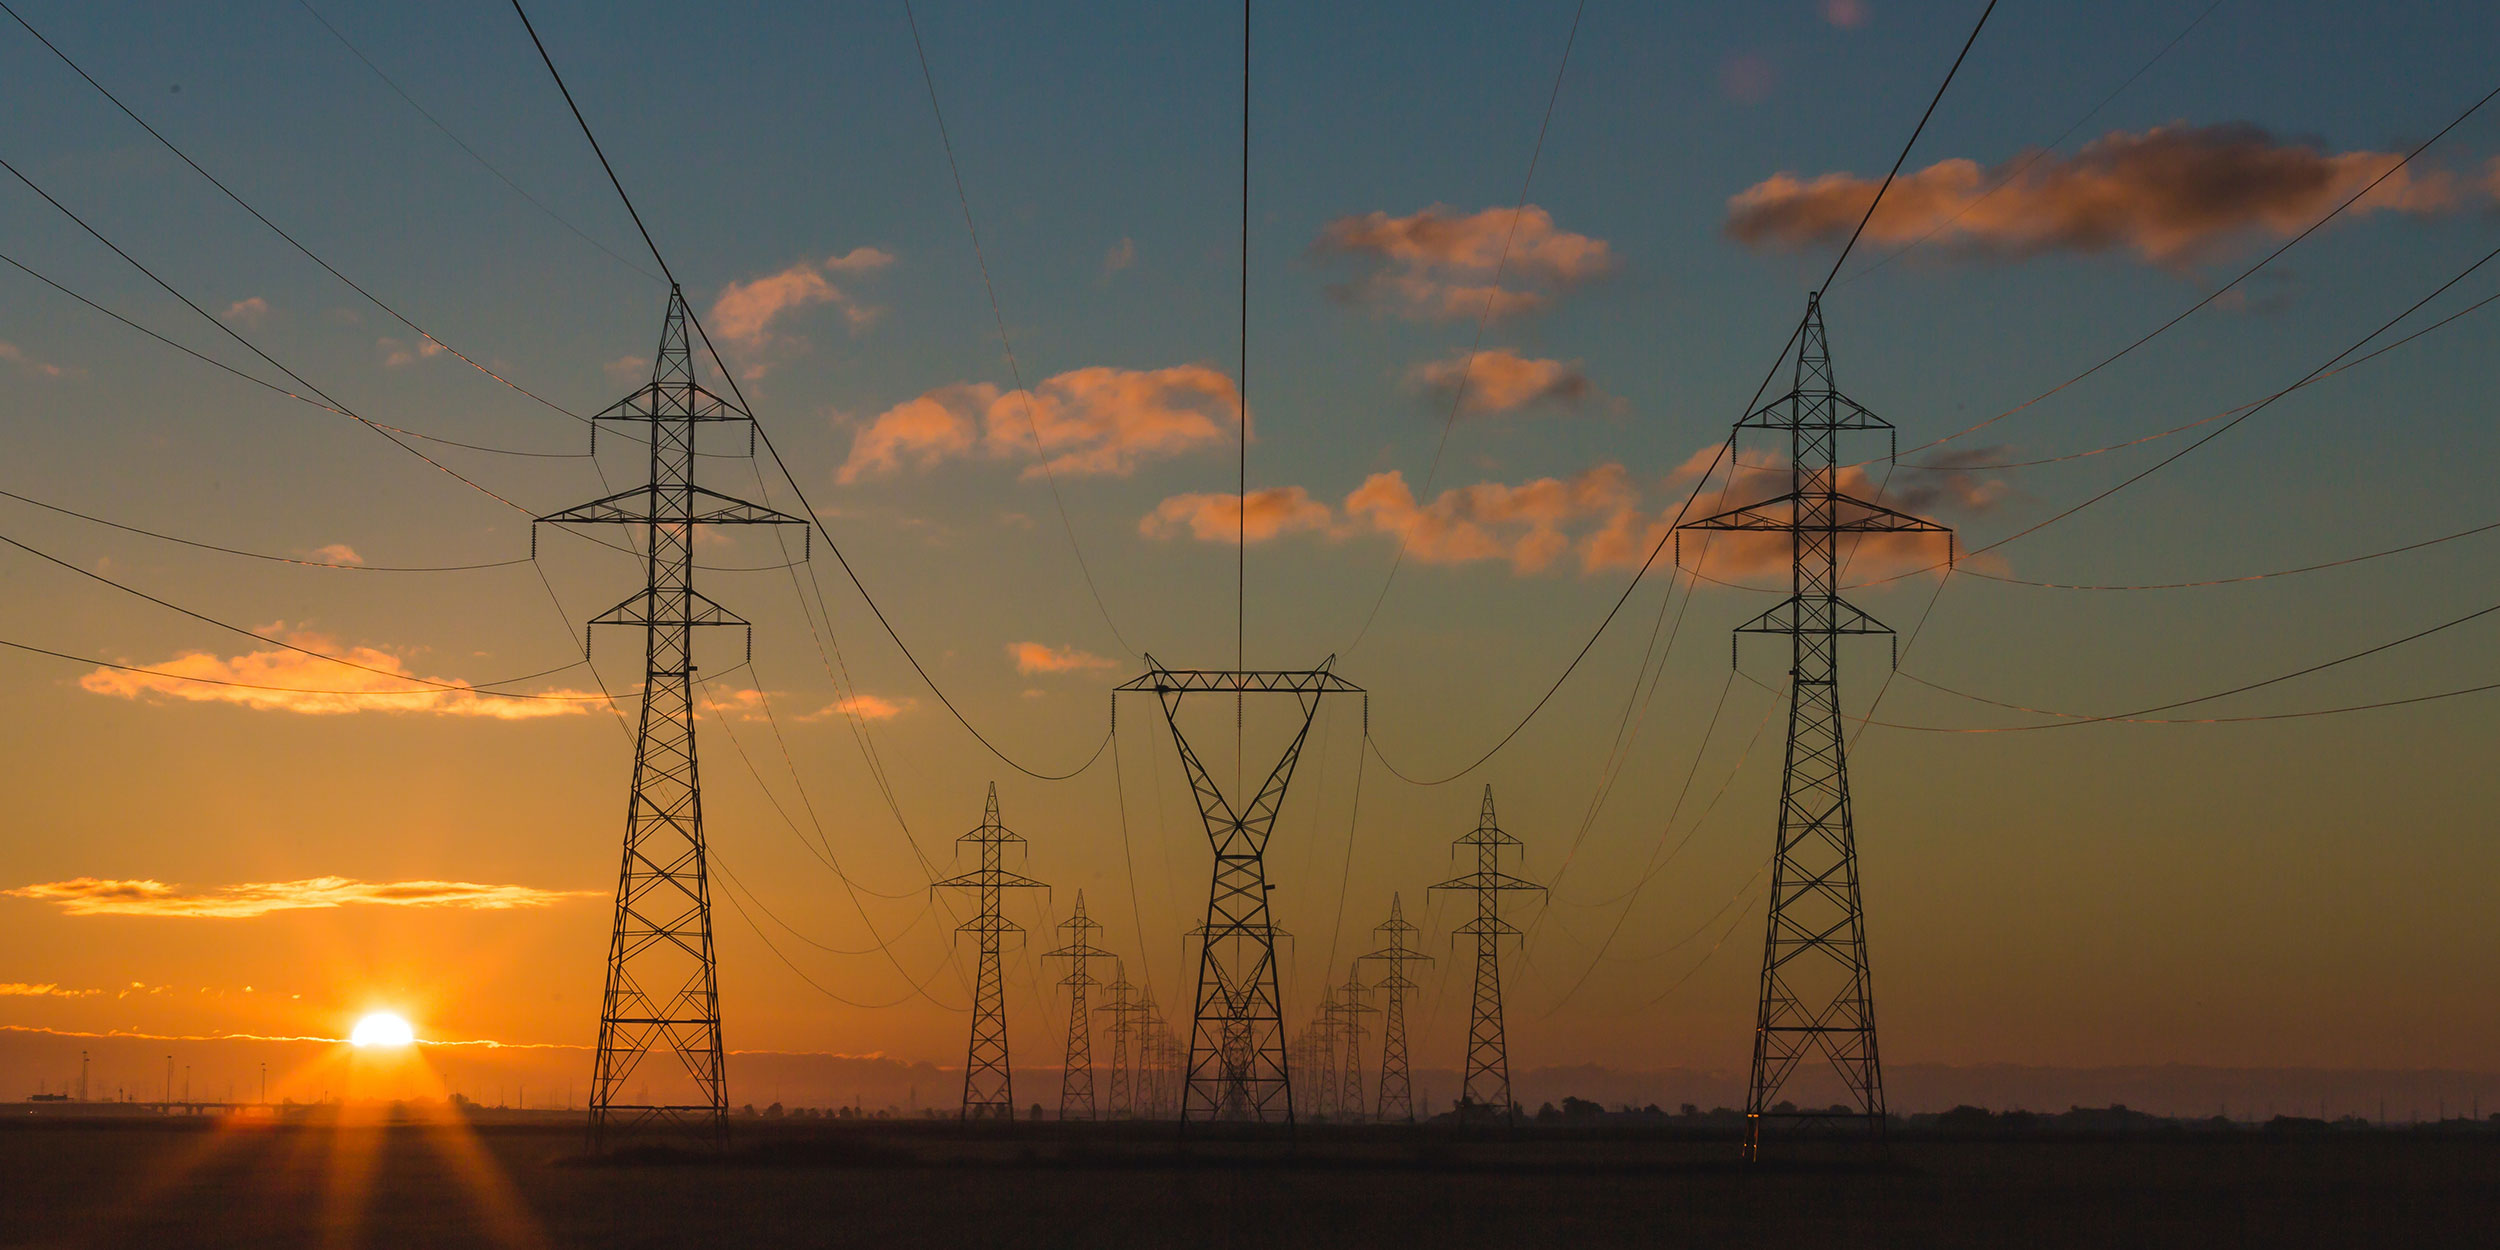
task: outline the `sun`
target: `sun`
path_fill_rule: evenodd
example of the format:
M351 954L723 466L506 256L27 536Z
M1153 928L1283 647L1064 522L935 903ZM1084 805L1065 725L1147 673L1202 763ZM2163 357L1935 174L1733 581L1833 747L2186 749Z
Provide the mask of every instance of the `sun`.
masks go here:
M374 1012L363 1017L354 1026L349 1039L352 1045L361 1048L399 1048L411 1045L415 1040L413 1028L402 1016L388 1012Z

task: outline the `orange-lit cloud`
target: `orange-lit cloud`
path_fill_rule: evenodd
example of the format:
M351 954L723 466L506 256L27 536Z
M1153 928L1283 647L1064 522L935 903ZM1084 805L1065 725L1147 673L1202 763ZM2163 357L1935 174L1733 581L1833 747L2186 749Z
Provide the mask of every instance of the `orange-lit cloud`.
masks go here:
M376 343L384 355L383 363L386 368L401 368L423 359L431 358L444 354L446 350L440 343L430 339L407 341L391 337L381 337Z
M1461 394L1461 410L1476 413L1508 412L1535 404L1578 405L1596 392L1579 362L1527 357L1502 347L1418 365L1410 371L1409 382L1444 399Z
M888 720L902 715L916 706L916 700L907 698L897 700L864 693L844 697L813 712L797 717L800 721L811 722L839 715L849 716L868 721Z
M340 647L332 638L297 630L282 635L286 641L368 667L353 668L294 651L273 648L225 658L196 650L144 666L154 673L99 668L80 677L80 688L97 694L136 699L143 694L195 702L226 702L256 709L329 716L371 711L523 720L588 713L603 705L572 690L546 691L550 698L507 698L480 694L464 686L449 688L413 685L414 674L400 657L374 646Z
M312 553L313 558L327 562L341 564L363 564L363 559L351 546L341 543L332 543L315 549Z
M50 378L60 378L70 376L70 372L61 366L37 360L29 355L18 345L5 341L0 341L0 359L27 372Z
M1961 470L1897 470L1887 489L1859 466L1841 468L1834 483L1841 493L1923 516L1944 512L1983 514L2001 503L2010 492L2004 483ZM1685 533L1675 551L1685 568L1709 577L1725 579L1787 574L1794 557L1792 538L1783 532L1693 532ZM1847 580L1860 581L1884 578L1937 564L1946 557L1945 538L1934 534L1886 533L1843 537L1839 547ZM1748 450L1740 459L1731 481L1704 490L1695 504L1694 515L1702 516L1778 497L1792 490L1794 480L1783 456ZM1630 527L1609 527L1590 545L1589 567L1636 567L1656 544L1668 517L1650 517L1636 535ZM1711 463L1717 447L1699 449L1669 480L1688 482ZM1973 452L1974 459L1995 459L1985 452Z
M1572 527L1596 518L1610 518L1638 507L1638 496L1623 465L1607 462L1566 480L1548 477L1516 485L1486 482L1446 490L1428 505L1419 504L1398 470L1374 474L1345 499L1347 519L1364 523L1377 532L1401 537L1407 557L1426 564L1454 564L1488 560L1506 561L1521 574L1541 571L1573 545Z
M994 459L1031 457L1037 430L1049 473L1063 475L1127 475L1142 463L1232 441L1241 419L1238 395L1231 377L1203 365L1183 365L1153 370L1133 370L1102 366L1074 370L1046 379L1028 395L983 383L955 384L933 390L882 413L855 434L851 452L837 476L843 484L910 465L923 468L978 452ZM1040 476L1042 465L1026 468L1025 477Z
M1312 246L1315 254L1351 258L1365 266L1362 275L1332 291L1341 298L1427 320L1497 319L1541 309L1559 292L1612 272L1616 262L1607 241L1557 228L1550 213L1540 207L1490 208L1468 215L1437 205L1400 218L1379 211L1341 218L1326 225Z
M1863 26L1869 18L1865 0L1822 0L1820 7L1821 14L1829 24L1846 29L1853 29Z
M255 296L230 303L219 315L220 319L248 327L257 327L265 321L270 310L268 302L262 297Z
M593 896L599 891L553 891L524 886L429 880L366 882L334 875L283 882L247 883L194 892L151 879L126 880L83 877L0 891L8 896L57 903L69 915L124 915L231 919L256 917L280 911L364 905L502 910L545 907L568 898Z
M2046 156L2024 168L1986 169L1966 158L1943 161L1898 178L1865 228L1868 241L1898 245L1927 237L1969 255L2012 259L2054 251L2095 253L2124 248L2155 264L2176 268L2209 257L2240 237L2296 234L2396 164L2398 154L2370 151L2328 153L2313 145L2281 141L2251 124L2158 127L2139 134L2112 132L2068 156ZM1808 181L1782 172L1731 197L1725 228L1732 237L1754 248L1793 250L1839 242L1853 230L1877 192L1880 180L1833 172ZM2400 169L2346 212L2353 217L2381 210L2425 215L2456 208L2462 195L2453 174ZM1982 200L1989 186L2010 172L2010 181Z
M820 263L803 261L778 272L744 282L732 282L724 286L710 309L709 327L728 343L753 356L774 344L773 323L784 314L805 307L829 303L837 306L854 332L867 328L883 315L883 309L863 303L828 279L827 273L856 274L878 271L895 263L892 253L864 245Z
M1118 667L1116 661L1072 647L1056 648L1034 641L1009 643L1006 649L1020 674L1050 674Z
M1263 542L1289 532L1330 530L1334 519L1328 505L1312 498L1304 487L1273 487L1251 492L1246 514L1236 495L1229 493L1189 493L1165 498L1139 524L1140 533L1149 538L1172 538L1184 530L1200 541L1231 543L1238 537L1250 542Z
M98 989L88 989L78 990L64 989L53 983L34 984L14 982L0 983L0 997L45 997L78 998L100 996L104 991Z

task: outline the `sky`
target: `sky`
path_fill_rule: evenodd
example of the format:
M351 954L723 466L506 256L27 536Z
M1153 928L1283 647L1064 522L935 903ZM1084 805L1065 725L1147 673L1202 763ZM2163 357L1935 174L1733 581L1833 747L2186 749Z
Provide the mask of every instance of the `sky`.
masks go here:
M2221 425L2050 464L2233 411L2291 385L2459 274L2500 240L2500 108L2477 111L2323 227L2233 284L2487 94L2500 15L2480 5L2186 2L2003 6L1990 20L1824 301L1839 387L1899 429L1901 470L1865 437L1858 485L1956 527L1961 571L1939 582L1931 549L1853 556L1853 601L1903 634L1844 650L1854 801L1884 1054L1898 1063L2484 1070L2496 1043L2490 694L2322 717L1978 732L2190 700L2363 651L2490 606L2491 535L2288 576L2166 590L2056 589L2220 581L2380 552L2485 526L2490 467L2494 268L2476 270L2370 346L2459 319L2273 403L2140 483L2061 516ZM528 520L637 479L631 448L575 423L646 377L668 289L513 15L496 3L89 6L25 0L23 17L253 208L436 339L432 344L237 208L16 25L0 26L1 158L198 306L188 309L16 178L0 183L1 504L0 640L77 657L0 653L11 811L0 846L0 1027L62 1035L341 1037L366 1010L403 1011L429 1040L584 1047L593 1037L632 735L589 694L635 688L634 638L606 629L581 669L582 621L640 586L636 562ZM1297 1020L1400 899L1434 955L1413 1022L1418 1065L1456 1064L1468 987L1441 882L1489 784L1545 900L1518 900L1506 1002L1515 1064L1729 1073L1746 1063L1780 758L1777 644L1725 642L1770 596L1675 574L1673 543L1552 699L1480 769L1433 787L1503 740L1571 662L1686 497L1733 501L1777 478L1778 448L1747 441L1738 481L1699 480L1968 34L1979 5L1866 0L1623 5L1571 3L1256 7L1249 106L1247 662L1335 670L1366 689L1322 707L1268 857ZM660 248L847 562L946 698L1004 754L1059 783L1020 774L965 732L827 555L793 571L767 534L705 535L703 588L756 629L706 640L702 751L729 1047L960 1064L969 999L957 901L929 898L995 780L1006 823L1029 839L1008 1003L1020 1068L1065 1037L1049 949L1079 890L1133 977L1176 1005L1210 858L1155 705L1107 693L1145 664L1228 667L1235 647L1235 446L1242 426L1240 14L1220 6L919 3L927 81L901 6L533 5L532 17ZM2324 671L2152 718L2258 717L2428 695L2491 682L2489 617ZM274 360L441 463L118 325L24 270L283 390ZM706 485L799 510L790 488L725 435L700 464ZM1777 553L1730 543L1699 571L1758 589L1779 581ZM82 570L363 669L240 636L79 575ZM1182 722L1210 755L1232 753L1230 717L1208 706ZM506 701L387 676L480 684L553 669ZM1292 727L1266 707L1243 733L1250 767ZM29 503L183 538L307 565L186 548ZM309 692L251 691L101 667L99 661Z

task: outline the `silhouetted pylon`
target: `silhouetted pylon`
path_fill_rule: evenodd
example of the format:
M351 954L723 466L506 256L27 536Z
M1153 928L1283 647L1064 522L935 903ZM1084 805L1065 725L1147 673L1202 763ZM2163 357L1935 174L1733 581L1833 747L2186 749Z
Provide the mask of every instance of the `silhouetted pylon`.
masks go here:
M1476 871L1429 888L1468 891L1476 896L1476 916L1453 931L1453 943L1460 934L1476 937L1475 981L1460 1105L1461 1120L1493 1115L1509 1120L1513 1115L1499 967L1500 940L1521 932L1500 917L1499 899L1504 892L1541 890L1545 887L1500 871L1501 850L1522 846L1518 839L1498 828L1490 784L1485 787L1478 827L1454 841L1453 846L1476 848Z
M1088 987L1096 983L1090 975L1089 961L1112 957L1111 953L1094 945L1091 938L1102 927L1087 917L1082 890L1077 893L1072 916L1058 927L1070 931L1069 944L1045 953L1045 958L1064 958L1070 961L1068 973L1061 979L1070 996L1069 1027L1058 1118L1093 1120L1097 1113L1092 1065L1090 1012L1088 1006Z
M1402 899L1394 893L1388 920L1374 930L1386 940L1383 947L1360 958L1384 963L1386 970L1374 987L1384 991L1383 1053L1378 1084L1377 1118L1386 1122L1413 1122L1414 1116L1405 1012L1406 994L1417 986L1403 971L1409 962L1429 962L1431 957L1408 946L1408 938L1418 930L1402 918Z
M1001 914L1001 891L1008 888L1039 888L1042 883L1004 869L1004 849L1026 841L1002 825L995 784L990 783L981 825L957 839L977 846L981 864L975 870L933 882L931 888L956 888L976 891L979 913L959 926L959 932L977 935L979 955L961 1115L964 1120L994 1118L1011 1120L1015 1118L1001 960L1002 936L1022 930Z
M672 284L650 382L592 418L593 450L599 422L638 422L647 446L648 482L538 519L536 523L625 525L635 528L646 571L646 587L589 622L642 628L645 642L645 680L623 852L604 985L590 1101L591 1148L603 1149L610 1135L659 1122L718 1142L727 1135L727 1097L694 718L695 628L729 626L752 627L694 589L693 545L699 525L811 524L805 519L695 486L697 430L704 424L751 421L750 415L697 382L688 337L689 314L681 292ZM660 1074L662 1093L648 1093L650 1074L628 1086L644 1058L657 1049L670 1053L680 1070Z
M1838 642L1843 635L1891 634L1891 629L1837 596L1843 534L1945 534L1951 560L1950 531L1939 524L1842 493L1836 449L1842 432L1889 431L1894 427L1836 391L1818 296L1810 296L1799 331L1792 390L1739 422L1737 428L1776 430L1788 434L1791 479L1786 493L1691 523L1691 529L1789 535L1793 594L1737 631L1788 635L1791 642L1788 735L1747 1106L1746 1158L1758 1157L1765 1119L1808 1122L1836 1118L1828 1106L1799 1110L1778 1097L1800 1062L1819 1055L1832 1066L1856 1107L1845 1113L1881 1136L1886 1117L1850 799L1838 675Z
M1112 1018L1106 1034L1110 1050L1107 1114L1114 1119L1131 1118L1135 1113L1137 1092L1131 1066L1138 1010L1134 987L1125 976L1124 962L1115 959L1115 979L1107 988L1108 1001L1096 1010Z
M1362 1043L1366 1032L1361 1016L1379 1011L1365 1001L1366 990L1355 971L1360 961L1350 969L1348 981L1338 990L1340 1067L1341 1085L1337 1103L1337 1115L1342 1120L1357 1121L1364 1119L1365 1101L1363 1087Z

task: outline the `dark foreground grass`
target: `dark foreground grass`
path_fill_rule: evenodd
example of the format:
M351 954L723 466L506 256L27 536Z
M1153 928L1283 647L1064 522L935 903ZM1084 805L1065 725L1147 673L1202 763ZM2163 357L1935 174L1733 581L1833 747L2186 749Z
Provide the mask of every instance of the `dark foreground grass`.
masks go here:
M729 1156L586 1160L573 1124L454 1125L0 1120L0 1245L166 1248L191 1245L570 1246L1322 1247L1883 1246L2500 1246L2500 1139L2380 1133L2200 1136L2088 1140L1901 1140L1877 1163L1856 1154L1746 1168L1732 1162L1733 1142L1652 1135L1531 1133L1473 1140L1407 1132L1304 1130L1300 1140L1176 1140L1168 1126L1014 1126L973 1135L930 1124L815 1124L746 1129Z

